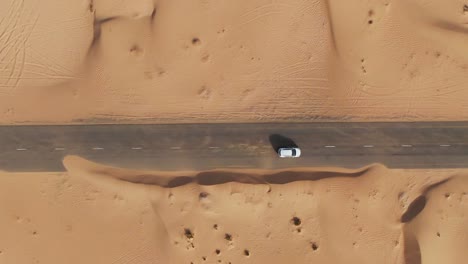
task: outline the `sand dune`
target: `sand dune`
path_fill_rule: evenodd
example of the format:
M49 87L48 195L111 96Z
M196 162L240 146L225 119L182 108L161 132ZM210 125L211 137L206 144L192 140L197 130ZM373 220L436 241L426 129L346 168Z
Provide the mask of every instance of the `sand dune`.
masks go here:
M212 182L208 184L196 180L203 172L181 172L175 173L132 171L104 166L75 157L68 157L65 162L68 172L63 174L3 173L0 178L0 203L5 212L0 217L0 230L4 237L0 242L0 260L4 263L143 263L281 263L287 262L304 263L463 263L466 258L468 213L466 170L390 170L379 164L354 171L339 169L298 169L291 172L291 178L284 174L285 182L277 183L268 182L268 176L280 173L276 171L222 171L237 179L232 181L217 180L216 171L209 172ZM167 183L181 175L193 180L177 187L169 187ZM246 180L245 174L263 182ZM313 176L325 172L324 178ZM304 175L303 179L296 179L297 174Z
M330 177L336 177L349 178L358 177L367 173L372 170L376 170L380 165L376 164L356 170L340 168L301 168L274 170L246 169L223 169L204 171L199 172L193 171L159 172L127 170L100 165L86 160L77 156L67 156L64 160L64 165L68 170L75 171L83 171L87 174L97 175L95 177L101 177L105 176L133 183L156 185L162 187L177 187L192 183L196 183L200 185L213 185L234 182L252 184L282 184L299 181L314 181Z
M410 239L405 249L409 258L407 263L463 263L468 255L465 250L468 243L467 226L466 218L468 198L468 182L465 175L460 175L431 188L427 189L420 194L426 201L420 213L414 217L414 219L405 226L404 231Z
M65 123L236 122L338 120L463 120L468 117L467 92L465 88L468 78L467 32L468 14L462 1L389 1L377 0L368 2L282 0L278 1L179 1L157 0L119 1L97 0L89 1L27 0L23 1L5 0L0 3L0 42L3 47L0 51L0 123Z

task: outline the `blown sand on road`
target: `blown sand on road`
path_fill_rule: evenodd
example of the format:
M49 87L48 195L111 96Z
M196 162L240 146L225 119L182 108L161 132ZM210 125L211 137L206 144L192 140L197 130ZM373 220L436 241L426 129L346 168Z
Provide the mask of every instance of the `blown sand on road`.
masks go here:
M213 171L209 181L194 180L203 172L185 172L173 173L138 171L107 167L75 157L66 157L64 164L69 172L63 174L3 173L0 178L0 203L4 213L0 215L0 229L2 236L0 243L0 262L5 263L255 263L412 263L463 263L466 258L468 213L467 170L391 170L376 164L358 170L298 169L293 172L309 175L309 179L290 178L284 170L284 182L274 183L267 177L280 171L254 171L233 170L229 181L220 182ZM178 187L168 187L165 180L172 180L183 176L193 180L179 181ZM250 180L240 177L243 173L250 175Z
M120 122L143 123L156 122L233 122L329 120L465 120L468 116L467 88L468 76L468 13L465 1L423 0L396 1L376 0L359 2L322 0L245 0L239 1L99 0L66 1L4 0L0 4L0 122L4 124L33 123L73 123Z

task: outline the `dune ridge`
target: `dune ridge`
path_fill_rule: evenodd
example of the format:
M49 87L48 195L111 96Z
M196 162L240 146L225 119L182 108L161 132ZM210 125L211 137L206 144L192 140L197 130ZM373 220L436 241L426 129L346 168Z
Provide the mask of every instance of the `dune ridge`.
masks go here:
M357 169L351 169L327 167L321 168L301 168L270 170L252 169L219 169L204 171L192 171L182 172L184 171L170 172L165 171L157 172L153 171L149 172L144 171L132 170L101 165L84 159L77 156L66 156L63 162L65 168L69 171L83 171L90 174L113 178L128 182L140 184L149 184L167 188L172 188L193 183L201 185L213 185L233 182L249 184L285 184L298 181L316 181L322 179L333 177L339 177L350 178L359 177L375 169L385 167L380 164L373 164Z
M381 230L376 233L386 232L393 233L394 241L390 240L388 246L383 246L391 256L386 263L421 264L428 254L422 246L430 239L417 233L412 226L415 222L419 221L418 225L424 226L420 219L433 201L430 194L456 181L466 182L466 173L456 170L449 173L439 170L443 174L433 178L434 170L426 177L414 178L418 173L408 177L410 170L398 170L406 173L393 172L381 164L374 164L355 170L339 168L297 168L285 170L247 170L243 169L177 172L140 171L117 168L94 163L76 156L69 156L64 159L64 164L70 174L83 176L93 182L99 181L102 186L110 186L109 182L116 180L122 184L132 184L149 194L154 214L165 224L166 239L177 241L175 245L166 245L170 253L165 257L169 264L193 259L193 254L199 254L200 259L214 259L203 254L204 249L199 238L210 237L211 231L204 226L206 221L213 221L212 217L207 217L203 212L217 211L227 205L226 194L246 196L253 195L253 204L244 207L263 211L281 200L276 200L279 190L296 190L300 184L309 187L304 187L309 195L317 192L318 197L325 197L329 191L326 182L339 185L346 184L352 189L351 193L340 187L336 195L349 197L344 208L358 206L360 202L369 203L388 204L376 212L368 211L362 215L357 214L352 218L369 217L382 217ZM310 213L303 212L290 215L292 220L297 226L294 232L307 234L308 224L304 223ZM171 220L180 223L177 216L179 208L184 214L191 215L192 220L184 224L170 224ZM330 247L323 239L314 238L313 243L314 248ZM233 230L229 232L229 236L236 236L238 240L247 235L230 225ZM308 252L295 258L300 263L304 263L305 259L309 259ZM275 244L268 245L268 238L264 244L255 247L275 248ZM178 246L186 244L187 254L177 250ZM250 225L255 225L248 220L242 216L237 220ZM357 259L348 263L373 263ZM258 252L254 249L249 249L249 258ZM225 212L219 216L221 220L231 214ZM344 263L342 258L335 258L334 263ZM214 221L216 231L221 228L219 222ZM357 241L363 231L358 231ZM277 257L290 256L286 253ZM304 197L313 201L312 196ZM351 243L355 246L359 243L355 241ZM327 262L331 259L327 252ZM221 252L229 249L216 249ZM215 259L224 259L221 255ZM338 202L333 197L333 204ZM263 254L260 259L266 260ZM231 250L237 250L234 245ZM367 196L362 194L368 192Z

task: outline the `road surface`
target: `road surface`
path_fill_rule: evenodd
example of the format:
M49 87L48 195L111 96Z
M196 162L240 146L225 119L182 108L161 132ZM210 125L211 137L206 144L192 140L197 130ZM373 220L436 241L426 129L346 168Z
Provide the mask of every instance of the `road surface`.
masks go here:
M461 168L468 167L468 122L421 122L417 123L326 123L262 124L191 124L169 125L81 125L59 126L0 126L0 170L13 171L63 171L62 160L66 155L78 155L95 162L127 168L158 170L202 170L218 168L284 168L302 166L336 166L354 168L377 162L392 168ZM295 159L279 159L274 151L276 147L295 143L302 149L302 157Z

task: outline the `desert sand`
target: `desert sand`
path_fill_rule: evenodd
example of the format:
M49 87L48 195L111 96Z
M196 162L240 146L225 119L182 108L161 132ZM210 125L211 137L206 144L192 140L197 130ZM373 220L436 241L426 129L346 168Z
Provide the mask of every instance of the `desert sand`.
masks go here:
M325 168L302 168L280 171L219 170L209 172L211 177L204 177L204 172L150 172L111 168L75 157L67 157L64 162L67 173L3 173L0 179L0 204L3 212L0 216L0 263L289 263L464 263L467 257L468 235L468 185L467 170L391 170L377 164L356 170ZM280 175L284 182L278 183L274 175ZM220 184L218 175L224 175L226 180ZM175 187L168 187L167 182L173 182Z
M42 124L230 122L323 121L437 121L466 120L468 116L468 2L460 0L374 0L364 1L324 0L239 0L235 1L179 0L1 0L0 5L0 125ZM466 263L468 256L468 170L391 170L377 163L357 170L335 168L298 168L280 171L250 170L226 170L177 172L139 171L108 167L75 157L68 157L63 161L68 171L61 173L0 173L0 264L103 263L121 264L138 263L334 263L404 263L411 264Z
M63 1L53 0L3 0L0 4L0 124L84 123L139 123L301 121L322 120L355 121L382 121L463 120L468 118L467 84L468 80L468 9L465 1L424 0L376 0L359 2L322 0L244 0L240 1L98 0Z

